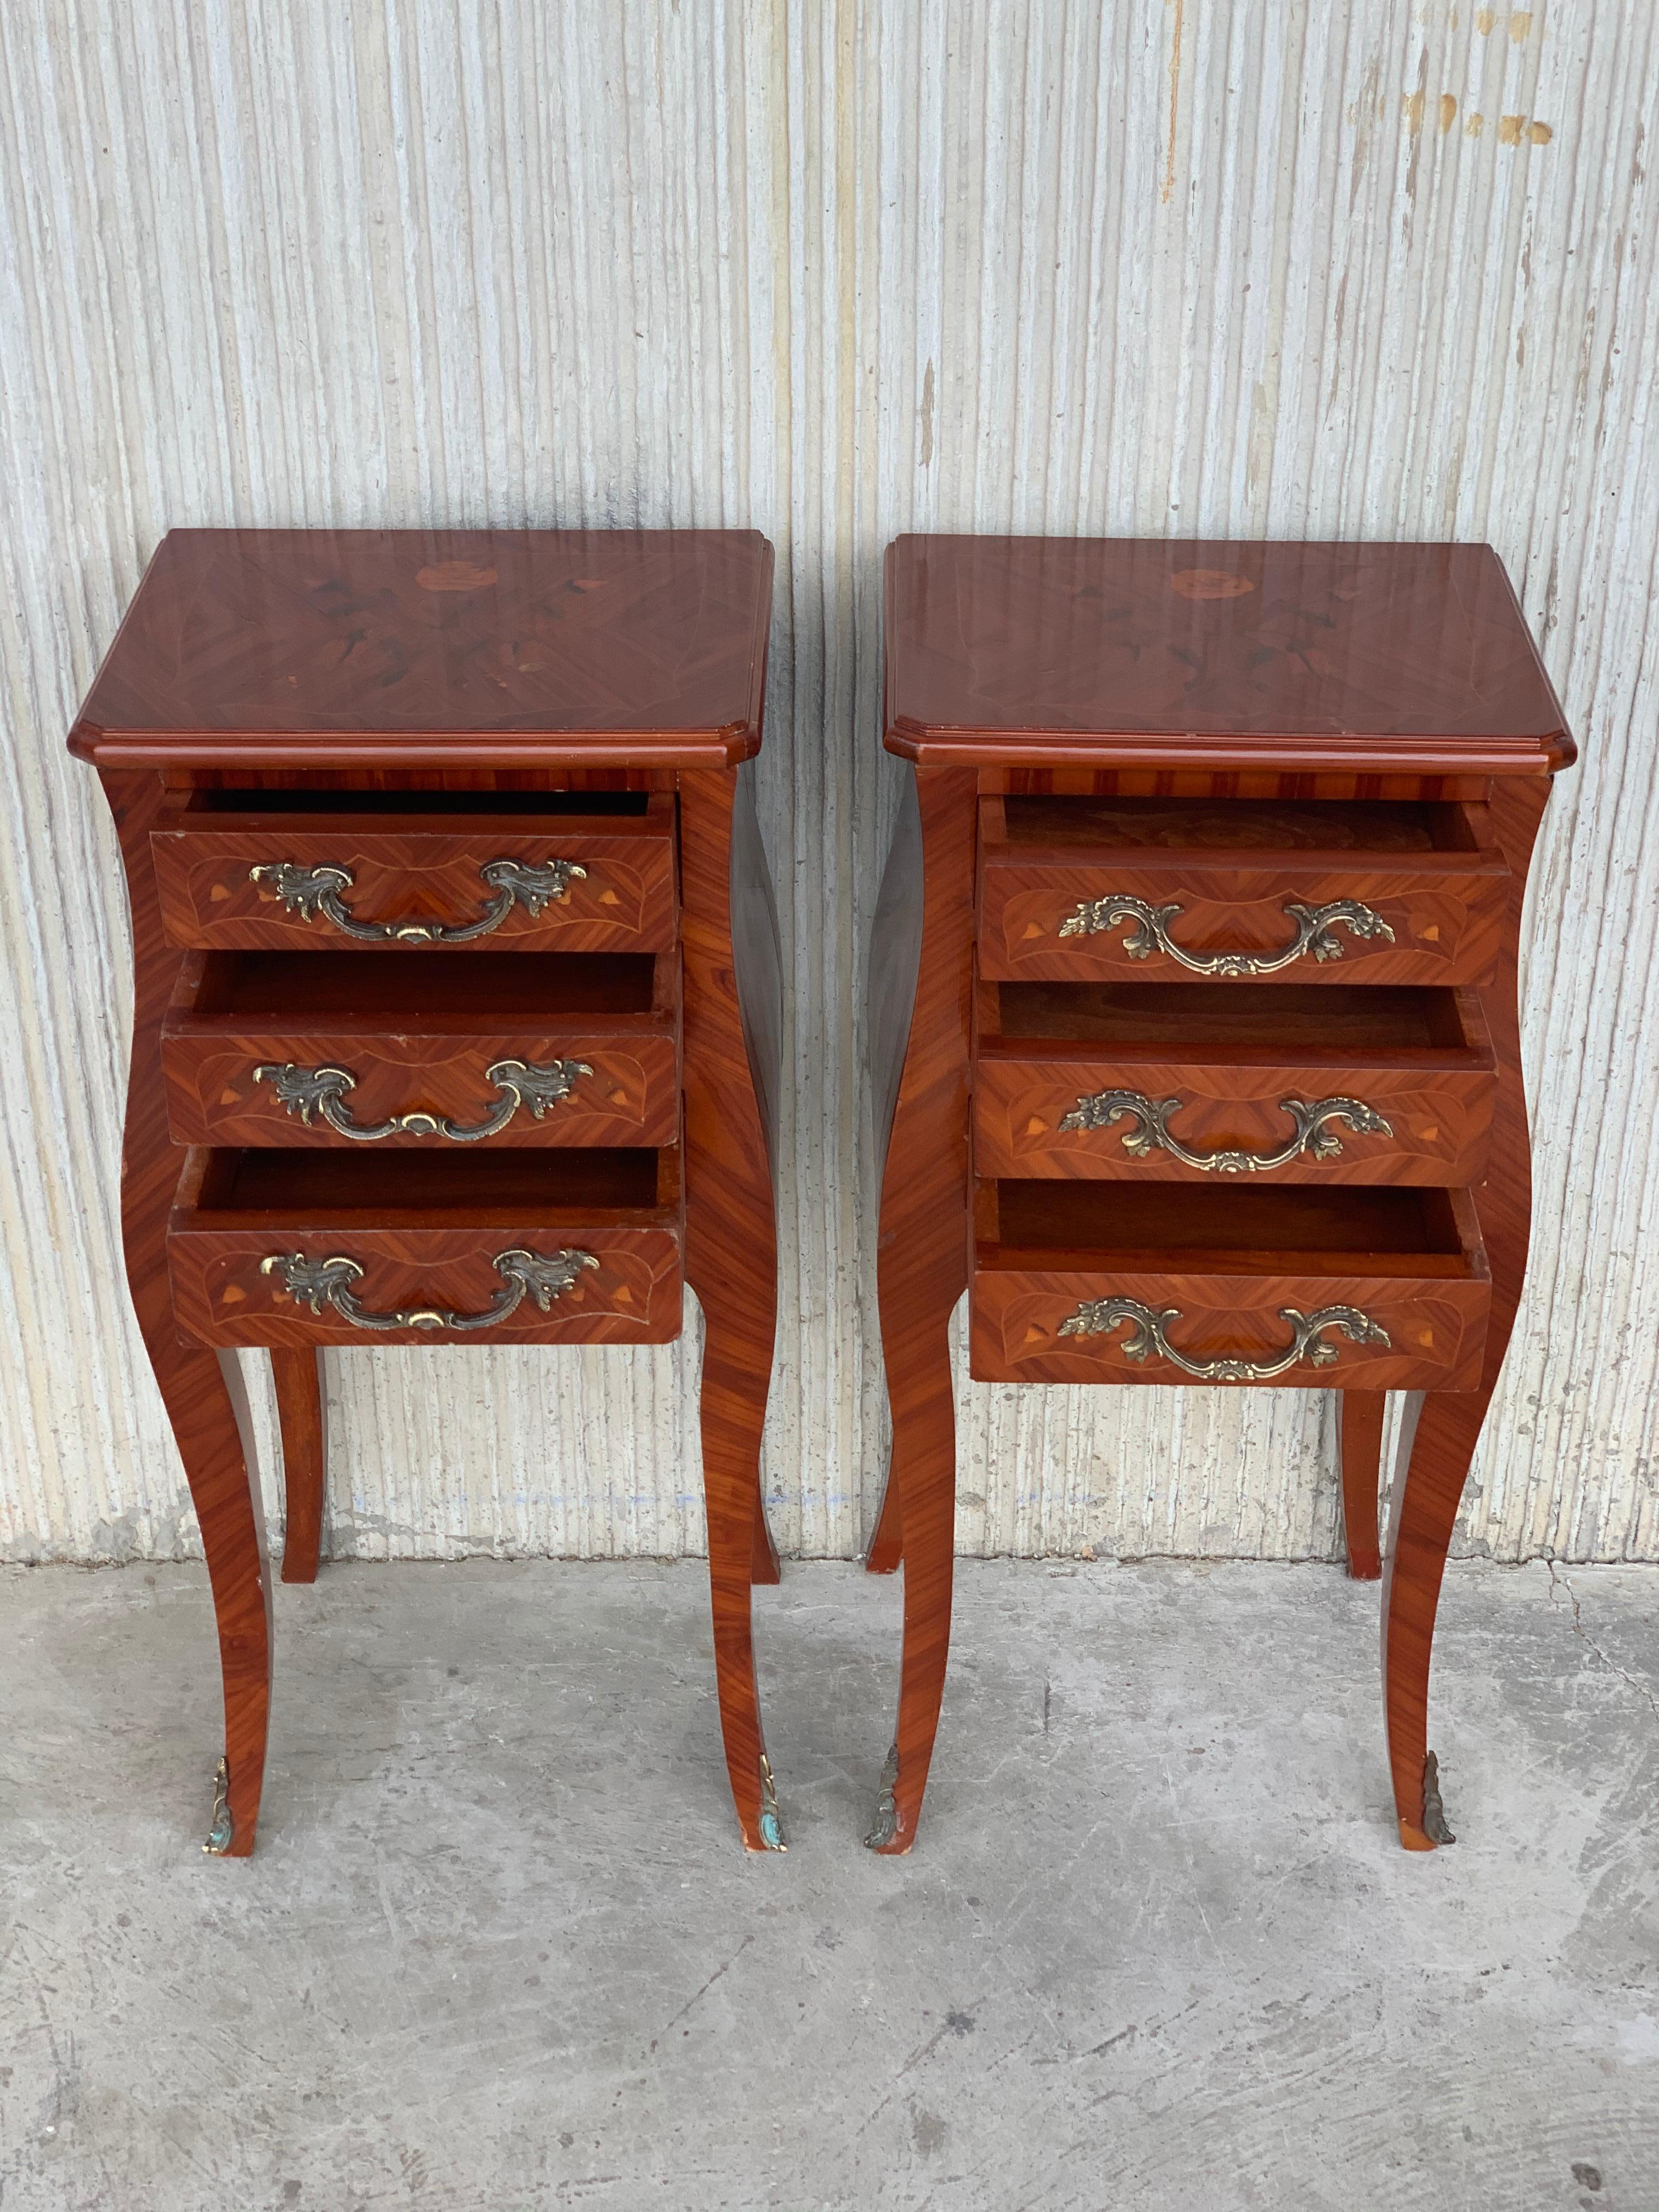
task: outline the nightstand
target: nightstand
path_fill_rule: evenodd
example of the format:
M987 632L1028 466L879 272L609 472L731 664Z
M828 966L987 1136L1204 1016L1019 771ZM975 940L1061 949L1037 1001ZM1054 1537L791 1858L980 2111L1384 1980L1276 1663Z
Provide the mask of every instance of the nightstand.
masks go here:
M254 1847L271 1681L270 1590L237 1365L239 1348L268 1350L276 1379L287 1491L286 1580L315 1576L325 1489L320 1347L387 1344L662 1344L678 1335L686 1282L706 1318L701 1413L715 1645L726 1763L745 1844L782 1847L759 1717L750 1636L750 1583L777 1579L757 1475L774 1337L775 1259L771 1178L781 994L775 920L745 763L760 747L773 561L754 532L179 531L158 549L70 738L100 773L125 854L134 939L136 1008L123 1169L123 1222L131 1290L201 1521L219 1631L226 1725L209 1850L240 1856Z
M967 1291L972 1376L994 1382L1330 1388L1341 1393L1342 1487L1352 1571L1377 1573L1377 1474L1386 1392L1409 1394L1382 1592L1386 1723L1400 1836L1408 1849L1450 1841L1425 1723L1431 1644L1444 1560L1468 1468L1511 1332L1524 1272L1529 1220L1528 1139L1517 1039L1516 954L1527 868L1552 778L1575 750L1504 570L1489 547L906 538L887 553L885 744L915 766L878 906L872 971L872 1067L883 1178L878 1275L894 1449L869 1567L905 1571L900 1717L869 1844L901 1852L913 1843L939 1711L949 1638L955 1492L950 1315Z

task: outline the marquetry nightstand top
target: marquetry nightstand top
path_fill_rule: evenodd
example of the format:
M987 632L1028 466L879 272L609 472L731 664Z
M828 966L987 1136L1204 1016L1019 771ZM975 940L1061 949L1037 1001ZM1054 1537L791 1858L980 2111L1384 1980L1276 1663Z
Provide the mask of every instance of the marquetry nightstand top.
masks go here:
M888 550L885 603L886 742L892 750L927 766L1045 765L1470 775L1554 772L1574 757L1573 742L1505 573L1492 548L1474 544L1378 544L902 536Z
M378 764L532 768L619 761L666 768L730 765L757 750L771 595L772 549L756 532L178 530L162 540L76 723L70 749L106 767L240 764L251 768L373 768Z

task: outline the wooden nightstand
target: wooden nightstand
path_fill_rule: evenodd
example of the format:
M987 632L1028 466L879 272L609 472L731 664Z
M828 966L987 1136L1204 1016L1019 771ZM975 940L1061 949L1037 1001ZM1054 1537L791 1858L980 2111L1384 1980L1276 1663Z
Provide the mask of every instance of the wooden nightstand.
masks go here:
M1469 1462L1512 1328L1525 1265L1530 1205L1528 1133L1517 1040L1516 951L1527 869L1553 775L1575 757L1572 741L1502 567L1488 547L909 538L887 553L885 744L915 766L878 910L871 989L878 1139L885 1145L878 1267L894 1452L869 1567L905 1567L903 1672L898 1728L869 1843L897 1852L913 1843L937 1724L949 1636L955 1492L949 1316L969 1291L972 1375L991 1381L1331 1387L1342 1391L1342 1482L1352 1571L1376 1575L1377 1466L1386 1391L1412 1394L1383 1588L1386 1721L1400 1836L1409 1849L1449 1841L1425 1723L1431 1642L1444 1559Z
M98 769L123 844L135 941L136 1010L122 1182L128 1279L198 1512L217 1612L227 1729L210 1850L240 1856L253 1849L263 1778L271 1668L270 1594L234 1347L268 1347L277 1385L288 1510L284 1578L315 1576L325 1476L319 1346L424 1343L647 1344L678 1336L687 1281L706 1315L702 1431L720 1711L731 1783L746 1844L782 1847L760 1724L750 1625L750 1584L778 1577L757 1477L774 1337L775 1262L771 1178L781 991L775 912L744 763L760 746L773 554L756 532L175 532L159 548L70 738Z

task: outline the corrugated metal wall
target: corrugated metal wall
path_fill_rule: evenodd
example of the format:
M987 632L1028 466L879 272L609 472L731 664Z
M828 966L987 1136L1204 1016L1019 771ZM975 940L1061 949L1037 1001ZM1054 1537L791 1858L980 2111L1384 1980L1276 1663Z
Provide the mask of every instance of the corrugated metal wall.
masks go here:
M1659 133L1659 37L1652 9L1571 0L1516 13L1433 1L728 0L335 5L319 0L13 0L0 14L0 636L5 720L0 1036L8 1316L0 1351L0 1556L171 1556L193 1540L188 1500L120 1286L115 1213L127 945L112 836L61 738L156 538L172 523L744 524L779 547L773 698L760 797L793 970L783 1174L784 1304L768 1473L781 1540L809 1553L857 1549L884 1455L860 1028L866 940L899 772L878 753L878 559L899 529L1491 538L1511 568L1585 752L1549 818L1535 878L1525 1030L1539 1147L1533 1285L1467 1509L1466 1543L1500 1556L1659 1557L1655 1466L1659 962L1655 749L1659 340L1651 158ZM663 1353L356 1352L333 1358L335 1549L375 1556L699 1549L694 1337ZM1325 1556L1335 1546L1334 1435L1319 1395L963 1387L960 1538L967 1549Z

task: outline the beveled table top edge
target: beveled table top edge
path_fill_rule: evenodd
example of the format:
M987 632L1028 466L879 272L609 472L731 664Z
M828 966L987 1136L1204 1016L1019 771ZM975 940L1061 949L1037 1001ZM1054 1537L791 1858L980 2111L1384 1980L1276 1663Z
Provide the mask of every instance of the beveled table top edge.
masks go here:
M378 770L388 768L551 769L602 766L699 769L734 767L760 751L760 733L751 724L738 723L717 729L617 730L469 729L410 732L384 728L307 731L134 729L104 730L83 718L76 721L67 740L70 753L102 769L221 768L325 772L353 769Z
M901 715L888 723L883 740L888 750L923 768L1066 767L1100 770L1199 770L1218 773L1261 771L1297 775L1384 774L1428 776L1553 775L1574 763L1577 747L1565 726L1525 739L1426 734L1376 736L1363 732L1222 733L925 726Z

